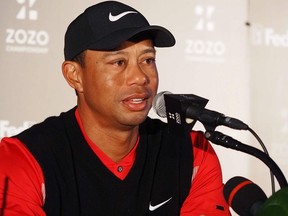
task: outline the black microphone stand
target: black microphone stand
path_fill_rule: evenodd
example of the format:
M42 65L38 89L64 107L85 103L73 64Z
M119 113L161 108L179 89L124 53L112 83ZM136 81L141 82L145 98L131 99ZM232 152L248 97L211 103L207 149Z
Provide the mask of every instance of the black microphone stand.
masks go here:
M244 144L237 140L220 132L212 130L207 130L205 133L205 137L209 140L215 144L217 144L227 148L229 148L243 152L251 155L254 156L259 159L267 165L275 176L281 188L287 187L288 185L287 181L284 175L279 167L270 156L258 149L248 145Z

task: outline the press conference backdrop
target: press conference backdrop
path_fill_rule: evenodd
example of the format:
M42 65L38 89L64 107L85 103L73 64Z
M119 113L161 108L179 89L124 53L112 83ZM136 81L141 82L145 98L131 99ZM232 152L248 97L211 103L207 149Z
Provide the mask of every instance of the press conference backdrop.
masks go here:
M137 1L127 0L122 2L130 4L142 12L152 24L164 25L173 32L177 41L176 47L170 48L157 49L157 59L160 81L159 91L168 90L174 93L190 93L210 99L207 108L241 119L254 129L263 140L271 156L288 178L288 90L287 86L288 76L287 70L288 66L288 1L284 0L182 0L178 1L156 0ZM0 137L11 136L52 115L57 115L62 111L67 110L76 105L76 97L74 91L66 84L61 72L61 65L63 61L63 37L67 26L73 18L89 6L100 1L85 0L64 0L60 1L52 0L48 1L40 0L1 0L0 27L0 54L1 58L0 71ZM269 170L261 161L243 153L213 145L218 154L223 169L224 181L236 175L241 175L253 180L264 189L269 197L271 190ZM219 126L218 130L231 136L246 144L259 148L260 146L248 131L236 131ZM204 130L202 123L197 123L193 129ZM152 110L149 116L158 118Z

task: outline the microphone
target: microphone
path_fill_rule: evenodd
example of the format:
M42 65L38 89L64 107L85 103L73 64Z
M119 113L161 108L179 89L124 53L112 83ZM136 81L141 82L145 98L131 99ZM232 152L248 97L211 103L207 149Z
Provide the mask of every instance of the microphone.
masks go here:
M173 94L167 91L157 93L153 101L152 106L157 115L161 117L167 117L168 127L170 131L179 135L185 135L189 130L190 132L197 120L188 119L186 113L187 107L192 106L192 105L198 107L204 108L209 100L192 94Z
M288 187L285 187L279 190L267 199L267 197L261 188L257 185L251 181L243 177L237 176L227 181L223 188L224 197L227 202L232 208L236 213L242 216L273 216L277 215L282 216L288 216Z
M155 96L153 100L152 105L154 111L159 117L166 118L166 109L164 97L164 94L172 94L171 92L167 91L164 91L160 92Z
M245 216L255 216L259 210L259 209L267 199L266 195L260 187L244 177L236 176L227 181L228 182L224 185L223 194L224 192L224 197L226 201L238 215Z
M186 104L184 112L185 120L197 120L201 122L205 127L213 127L214 130L218 126L222 125L231 128L241 130L247 130L249 129L248 125L239 120L238 119L226 116L223 114L215 111L209 110L204 108L206 104L203 107L203 97L201 101L197 98L197 100L193 100L193 103ZM153 108L156 113L161 117L167 117L167 110L170 110L169 106L174 106L176 102L184 103L186 102L185 98L186 94L177 95L167 91L157 93L153 101ZM172 100L170 99L174 99L174 103L166 103ZM193 95L194 97L201 97ZM179 98L180 95L181 101ZM206 98L207 102L209 101ZM186 96L190 96L190 94Z

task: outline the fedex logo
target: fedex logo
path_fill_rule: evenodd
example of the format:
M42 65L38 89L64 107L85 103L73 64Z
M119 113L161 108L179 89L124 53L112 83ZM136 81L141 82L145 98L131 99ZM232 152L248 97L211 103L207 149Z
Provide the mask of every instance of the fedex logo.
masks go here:
M9 137L17 134L32 126L32 125L36 123L32 121L24 121L22 125L18 127L16 127L10 124L11 123L7 120L0 120L0 139L4 137Z

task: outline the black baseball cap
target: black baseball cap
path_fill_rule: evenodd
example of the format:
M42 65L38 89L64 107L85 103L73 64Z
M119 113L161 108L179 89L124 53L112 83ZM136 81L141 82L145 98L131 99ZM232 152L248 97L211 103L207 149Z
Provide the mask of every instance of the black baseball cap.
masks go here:
M68 27L65 36L65 43L64 50L65 60L71 60L86 49L95 50L112 50L118 47L122 43L135 36L148 35L153 41L155 47L172 47L175 43L175 38L166 28L155 25L150 25L144 16L140 12L129 6L119 2L113 1L105 1L89 7L73 21L71 23Z

